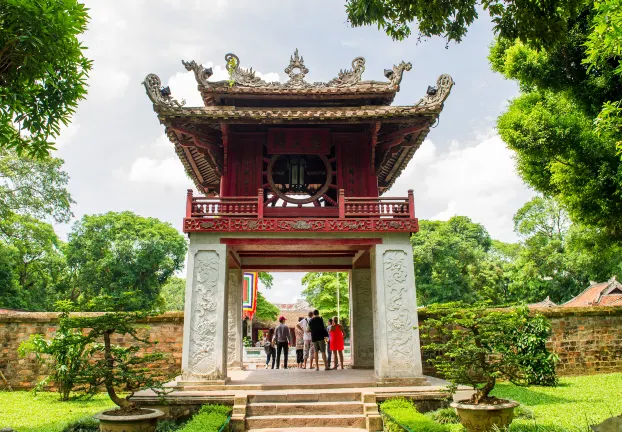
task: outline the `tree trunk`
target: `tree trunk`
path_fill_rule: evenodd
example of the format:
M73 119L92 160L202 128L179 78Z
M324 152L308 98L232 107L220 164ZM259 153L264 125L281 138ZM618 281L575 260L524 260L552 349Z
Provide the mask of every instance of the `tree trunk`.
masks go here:
M111 400L122 409L127 410L132 409L135 405L126 399L122 398L117 395L113 385L114 363L114 359L111 352L111 348L110 333L106 332L103 334L104 340L104 357L106 362L107 368L105 372L105 379L104 381L107 392Z

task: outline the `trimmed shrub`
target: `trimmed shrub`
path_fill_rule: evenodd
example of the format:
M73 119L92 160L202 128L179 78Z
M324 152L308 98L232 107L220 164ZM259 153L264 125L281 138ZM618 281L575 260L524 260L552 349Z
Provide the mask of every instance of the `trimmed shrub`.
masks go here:
M443 408L424 414L434 421L440 424L459 424L460 422L459 418L454 408Z
M85 417L67 426L62 432L99 432L99 421L91 417Z
M231 411L231 407L227 406L212 404L202 406L199 412L178 432L218 432L228 419Z
M413 404L409 400L402 398L394 398L386 401L380 405L385 427L385 431L394 432L410 431L425 432L448 432L449 430L446 426L436 423L428 417L418 412Z

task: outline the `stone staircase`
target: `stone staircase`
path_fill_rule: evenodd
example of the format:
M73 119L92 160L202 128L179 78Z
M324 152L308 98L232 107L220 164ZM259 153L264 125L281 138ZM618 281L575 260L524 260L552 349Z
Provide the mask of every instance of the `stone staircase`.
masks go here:
M286 428L354 428L375 431L382 430L382 421L378 411L375 394L346 389L340 390L310 390L266 391L254 393L235 395L231 426L234 431L263 430Z

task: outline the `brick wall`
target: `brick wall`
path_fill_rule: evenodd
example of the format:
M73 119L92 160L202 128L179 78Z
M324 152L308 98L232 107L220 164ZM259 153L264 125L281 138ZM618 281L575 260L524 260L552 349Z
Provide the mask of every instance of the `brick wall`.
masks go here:
M21 342L28 339L31 334L43 334L48 338L52 337L57 327L57 313L41 312L10 312L0 314L0 370L14 388L31 388L44 377L45 372L36 360L33 353L21 359L17 351ZM168 369L172 372L178 372L181 367L182 338L183 332L183 313L167 313L160 316L150 318L140 325L139 335L143 338L148 332L150 341L158 341L155 350L166 353L167 357L166 361ZM114 339L114 343L123 346L131 343L131 338L118 336ZM0 389L4 388L4 383L0 380ZM152 351L155 349L150 346L146 351Z
M551 319L553 331L549 346L560 358L558 369L559 375L588 374L593 373L622 372L622 307L599 307L597 308L552 308L539 311ZM39 333L51 337L56 329L57 323L57 313L12 313L0 314L0 369L14 388L30 388L42 378L44 373L32 355L25 358L19 358L17 350L21 341L28 339L30 334ZM156 350L169 354L167 362L171 372L180 372L183 328L183 313L167 313L148 320L141 332L149 332L151 340L159 341ZM419 311L420 322L426 319L426 311ZM130 341L119 338L114 342L123 345ZM424 372L431 373L430 368L424 368Z

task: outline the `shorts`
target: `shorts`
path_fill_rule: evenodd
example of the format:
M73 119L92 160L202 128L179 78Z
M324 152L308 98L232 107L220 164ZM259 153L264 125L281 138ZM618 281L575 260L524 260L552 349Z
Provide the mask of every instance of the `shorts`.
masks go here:
M303 357L306 361L309 357L310 354L312 359L314 355L314 350L312 342L309 340L304 340L304 350Z
M316 352L320 353L321 351L322 353L326 351L326 345L325 340L321 339L323 340L317 341L313 341L313 346Z

